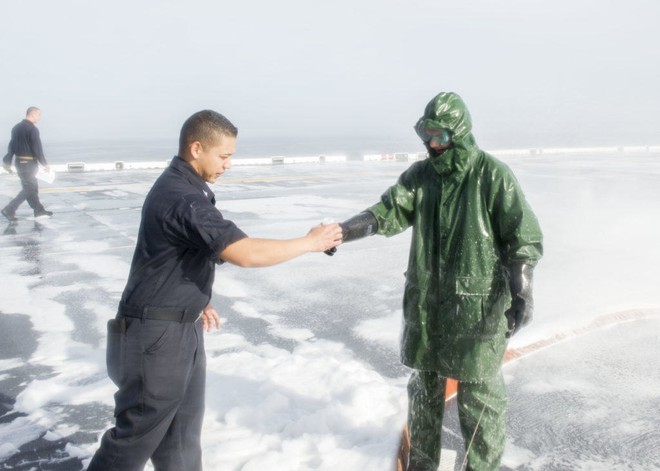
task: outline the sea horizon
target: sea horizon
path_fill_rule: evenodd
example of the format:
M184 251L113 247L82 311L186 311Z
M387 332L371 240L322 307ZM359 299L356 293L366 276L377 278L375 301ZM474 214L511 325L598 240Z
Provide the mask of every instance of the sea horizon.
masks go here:
M326 156L344 156L348 161L362 160L365 155L375 154L420 153L426 152L423 145L416 136L405 137L397 136L372 136L354 136L308 136L300 138L287 136L257 138L253 137L239 137L234 159L268 158L278 156L293 157ZM167 161L177 154L178 138L162 138L154 137L140 139L80 138L82 139L44 140L43 146L45 155L48 162L55 165L73 162L98 163L160 161ZM485 152L495 152L505 150L530 150L531 154L542 153L544 149L622 149L626 148L641 149L646 148L656 153L660 143L604 142L591 144L570 142L565 144L553 143L546 145L530 145L525 141L516 146L480 146Z
M424 147L414 136L409 139L376 137L372 136L362 138L354 137L306 137L302 138L288 137L278 137L252 138L239 136L236 152L233 158L260 158L278 156L298 156L341 155L350 160L362 160L364 154L407 152L424 152ZM178 137L173 138L117 139L90 139L44 141L43 146L47 161L51 164L63 164L68 162L81 161L95 163L121 161L149 161L168 160L177 154Z

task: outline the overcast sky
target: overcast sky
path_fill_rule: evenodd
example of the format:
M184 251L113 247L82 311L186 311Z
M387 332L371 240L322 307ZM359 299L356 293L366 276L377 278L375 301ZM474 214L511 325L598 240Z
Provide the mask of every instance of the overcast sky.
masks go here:
M143 1L3 0L0 7L3 24L0 34L0 144L7 143L11 127L22 118L29 104L43 108L41 128L43 140L164 138L177 136L183 119L199 109L212 108L228 116L239 128L239 137L264 138L279 136L333 137L390 136L415 139L412 127L427 102L439 91L455 91L463 97L471 110L477 142L483 147L500 148L560 145L660 145L660 2L656 0L480 0L466 1L414 0Z

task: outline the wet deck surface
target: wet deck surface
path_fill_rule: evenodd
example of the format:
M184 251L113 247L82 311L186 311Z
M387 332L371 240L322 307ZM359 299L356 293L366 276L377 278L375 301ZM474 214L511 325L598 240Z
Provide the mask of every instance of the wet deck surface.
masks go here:
M104 374L105 321L113 316L130 266L142 201L160 170L146 171L72 173L59 175L54 184L42 186L41 199L56 216L46 220L34 220L26 204L19 208L17 224L1 222L0 255L3 261L0 285L0 469L75 471L82 469L102 431L111 424L113 387ZM600 313L640 307L650 316L577 335L505 366L509 393L508 442L504 465L513 470L617 469L660 470L660 399L660 373L656 364L660 351L660 322L654 295L655 280L642 273L644 279L636 293L640 305L595 300L579 326ZM220 267L213 300L222 308L223 332L238 336L251 345L270 345L291 353L309 338L340 343L360 362L391 384L394 393L404 395L407 370L398 363L397 330L366 333L361 326L400 314L401 291L410 234L391 239L379 238L343 247L333 259L311 255L285 266L254 271ZM254 237L297 237L324 217L345 218L373 203L407 164L356 164L235 168L213 187L224 215ZM552 318L569 319L569 314L554 310L564 274L551 253L547 271L540 276L536 324L519 341L521 345L563 330ZM531 197L551 219L544 197L552 193L543 169L521 167L524 184L545 188ZM460 464L462 454L455 412L447 414L445 447L455 450ZM219 360L232 350L222 346L222 333L207 343L208 354ZM8 201L18 190L17 182L2 175L1 201ZM235 301L241 288L249 291L246 300L260 315L246 315L246 307ZM645 178L636 174L630 186L646 188ZM652 263L660 258L653 251L640 258ZM592 298L598 282L589 282L586 291ZM658 232L655 226L643 237L654 238ZM644 211L655 211L660 197ZM398 326L398 321L386 321L384 327Z

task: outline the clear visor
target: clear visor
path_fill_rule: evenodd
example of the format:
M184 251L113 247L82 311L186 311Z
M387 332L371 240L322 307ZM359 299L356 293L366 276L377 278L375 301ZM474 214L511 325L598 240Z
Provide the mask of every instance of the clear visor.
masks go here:
M435 126L428 122L427 122L418 127L418 134L425 144L429 144L433 143L439 145L445 145L451 143L451 135L450 131L444 128L439 127Z

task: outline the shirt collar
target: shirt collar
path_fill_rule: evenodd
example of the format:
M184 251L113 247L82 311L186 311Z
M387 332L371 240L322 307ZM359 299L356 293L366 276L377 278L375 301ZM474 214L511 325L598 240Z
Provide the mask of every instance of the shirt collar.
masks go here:
M179 172L197 189L208 199L215 205L215 195L213 192L202 178L193 168L189 163L178 156L174 156L170 163L170 167Z

